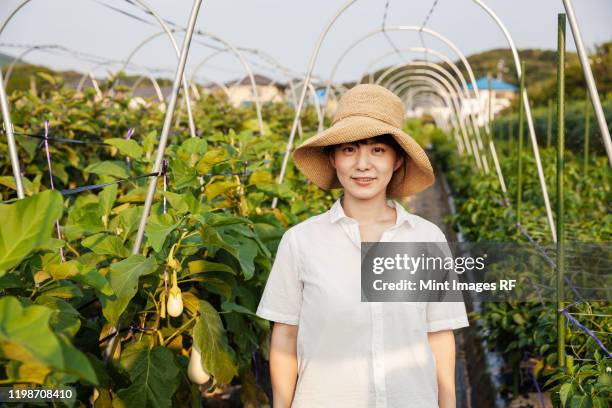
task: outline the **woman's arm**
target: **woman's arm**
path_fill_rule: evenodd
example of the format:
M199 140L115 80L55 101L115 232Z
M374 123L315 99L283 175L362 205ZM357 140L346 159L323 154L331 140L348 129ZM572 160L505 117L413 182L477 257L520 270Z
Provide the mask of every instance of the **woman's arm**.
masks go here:
M270 369L273 397L273 408L289 408L292 402L297 380L297 338L298 326L275 322L272 331L270 353Z
M438 392L438 403L440 408L456 408L455 379L455 342L453 330L444 330L440 331L427 333L430 346L435 358L437 370Z

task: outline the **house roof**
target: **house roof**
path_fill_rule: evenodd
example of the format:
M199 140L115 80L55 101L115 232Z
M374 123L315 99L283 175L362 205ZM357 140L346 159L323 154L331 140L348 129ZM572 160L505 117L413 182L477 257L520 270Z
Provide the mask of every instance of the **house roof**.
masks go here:
M515 85L493 78L491 80L491 86L493 90L498 90L515 91L518 89ZM476 84L479 90L487 90L489 86L488 81L488 76L483 76L476 81ZM468 90L472 90L473 88L471 83L468 84Z

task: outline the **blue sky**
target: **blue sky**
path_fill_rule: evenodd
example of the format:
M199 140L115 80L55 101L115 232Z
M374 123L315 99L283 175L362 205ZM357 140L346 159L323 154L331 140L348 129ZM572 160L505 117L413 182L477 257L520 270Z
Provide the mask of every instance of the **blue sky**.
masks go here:
M292 70L304 73L320 31L346 0L204 0L197 23L199 29L213 33L238 46L261 49ZM124 0L31 0L10 23L1 35L0 44L60 44L73 50L97 55L109 59L125 59L136 45L160 29L129 18L100 5L97 1L146 17ZM440 0L426 26L449 38L466 54L507 46L502 33L489 17L471 0ZM486 0L487 4L501 17L513 36L519 48L555 48L557 13L563 11L562 0ZM381 26L386 0L359 0L341 16L325 39L314 73L326 79L340 54L357 38ZM591 48L593 44L612 40L612 0L573 0L586 45ZM378 35L353 50L340 66L336 78L345 81L357 78L372 59L392 49L384 36ZM434 0L389 0L387 25L421 25ZM177 59L166 37L160 37L150 43L134 56L134 62L146 67L173 70ZM213 57L199 73L204 77L222 81L245 75L236 58L228 54ZM186 24L192 4L191 0L144 0L165 18L180 24ZM68 56L36 51L28 56L27 61L61 69L89 70L93 64L81 62ZM391 39L400 48L420 46L418 33L391 33ZM196 43L192 47L187 69L187 74L213 51ZM0 17L5 18L20 0L0 0ZM451 51L437 40L426 38L426 45L455 58ZM19 50L1 45L0 52L16 55ZM272 72L253 67L255 71L272 77ZM568 25L568 49L574 49ZM399 57L390 57L386 63L400 62ZM102 76L105 69L97 69L95 75ZM262 61L249 55L249 61ZM182 43L182 36L177 35L177 42Z

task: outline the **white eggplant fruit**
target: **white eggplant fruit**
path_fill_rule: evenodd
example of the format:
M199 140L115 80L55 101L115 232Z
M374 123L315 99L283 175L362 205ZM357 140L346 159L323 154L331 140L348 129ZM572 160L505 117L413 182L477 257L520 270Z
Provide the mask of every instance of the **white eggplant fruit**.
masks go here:
M177 280L176 269L172 276L172 286L168 293L168 297L166 310L168 314L173 317L177 317L181 315L183 311L183 304L181 292L180 288L178 287Z
M188 367L188 376L191 381L196 384L200 385L206 383L210 378L210 374L204 370L202 366L201 353L194 343L191 352L190 359Z

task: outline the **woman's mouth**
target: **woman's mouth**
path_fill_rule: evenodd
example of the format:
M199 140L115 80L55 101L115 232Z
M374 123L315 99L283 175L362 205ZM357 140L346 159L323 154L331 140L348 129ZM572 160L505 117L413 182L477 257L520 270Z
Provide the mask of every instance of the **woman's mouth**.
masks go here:
M357 184L361 186L367 186L374 182L375 179L376 181L376 178L372 177L352 177L352 180Z

